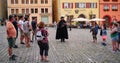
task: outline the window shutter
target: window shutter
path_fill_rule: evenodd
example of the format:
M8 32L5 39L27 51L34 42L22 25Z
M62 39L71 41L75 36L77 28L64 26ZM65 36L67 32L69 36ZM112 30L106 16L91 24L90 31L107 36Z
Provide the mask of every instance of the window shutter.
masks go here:
M68 3L68 8L70 8L70 3Z
M97 2L96 4L96 9L97 7Z
M64 8L64 3L62 3L62 8Z
M75 7L76 9L77 5L75 2Z
M73 7L73 3L71 3L72 5L72 9Z

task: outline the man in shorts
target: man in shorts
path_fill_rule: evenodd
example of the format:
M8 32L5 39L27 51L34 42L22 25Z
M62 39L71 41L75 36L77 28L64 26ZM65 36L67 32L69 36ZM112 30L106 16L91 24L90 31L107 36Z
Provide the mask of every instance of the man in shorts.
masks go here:
M24 22L23 23L24 20L23 16L20 16L20 19L18 23L19 23L20 35L20 44L24 44L23 40L24 38L23 26Z
M7 22L6 26L7 38L9 47L8 48L8 52L10 57L8 58L11 60L15 60L16 54L15 56L12 52L12 49L14 45L15 40L14 42L16 35L16 31L14 25L12 23L14 19L12 15L11 16L10 14L9 19Z

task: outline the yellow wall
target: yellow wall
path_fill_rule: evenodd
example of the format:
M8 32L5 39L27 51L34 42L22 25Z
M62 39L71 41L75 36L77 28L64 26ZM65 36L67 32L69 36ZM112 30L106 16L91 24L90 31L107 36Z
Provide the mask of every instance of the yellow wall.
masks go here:
M91 12L91 10L93 14L96 14L96 17L99 17L99 0L58 0L58 13L59 11L58 15L59 19L61 15L62 17L62 15L66 17L66 15L74 15L74 18L77 18L80 14L84 14L86 17L87 18L89 19L89 15ZM75 14L75 10L76 10L75 6L75 2L96 2L97 4L97 8L85 8L79 9L81 8L77 9L79 8L76 9L80 11L79 12L78 14ZM63 9L62 6L63 1L64 2L71 2L72 3L73 1L73 9Z

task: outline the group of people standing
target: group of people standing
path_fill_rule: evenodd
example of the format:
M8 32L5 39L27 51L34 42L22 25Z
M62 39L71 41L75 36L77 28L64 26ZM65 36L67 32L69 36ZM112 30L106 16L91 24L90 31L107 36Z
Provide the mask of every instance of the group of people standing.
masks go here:
M118 22L115 21L111 23L112 28L111 26L110 30L110 34L112 43L113 50L111 51L114 53L118 51L120 51L119 47L120 41L120 22L116 23ZM101 36L103 41L102 42L101 44L104 46L108 45L106 44L107 36L107 28L105 24L103 24L103 25L99 27L96 22L94 22L93 21L92 26L90 30L91 33L92 31L93 41L95 44L97 42L97 38L98 30L100 27L100 36Z
M25 17L21 16L19 18L19 22L18 20L18 16L14 15L16 16L11 15L10 14L9 19L6 23L6 27L7 37L9 47L8 48L8 52L11 60L15 60L15 57L18 57L12 53L12 51L13 53L12 48L18 48L18 46L16 44L16 40L18 36L18 30L19 28L20 36L20 44L25 44L25 45L28 49L30 46L30 39L32 43L33 41L34 43L34 39L37 40L38 45L40 49L40 55L41 61L46 61L46 62L50 61L48 59L49 43L48 36L49 34L46 28L45 29L45 25L44 22L41 22L37 23L37 18L33 18L31 22L29 21L29 17ZM120 38L120 22L118 26L118 23L112 23L111 31L111 35L113 50L113 52L115 52L119 50ZM56 39L60 39L62 41L60 42L65 42L65 38L66 39L70 38L68 36L67 24L65 20L64 21L64 17L61 17L61 20L58 22L57 27L56 35ZM92 26L90 30L91 33L92 31L93 41L95 44L97 41L97 36L99 27L95 21L94 23L93 21ZM102 40L102 45L106 46L107 44L106 45L107 34L107 30L106 32L107 28L106 25L103 25L99 28L101 28L100 34L102 38L103 42ZM42 40L38 40L37 38L40 38L42 34L43 37ZM32 30L32 38L30 37L30 33ZM36 35L38 31L39 33L40 31L41 35ZM22 41L25 39L25 42Z
M11 15L10 14L8 21L6 23L6 31L7 33L8 47L9 45L8 49L8 53L10 57L8 58L11 60L16 60L17 55L13 54L13 48L18 48L17 44L16 43L17 41L16 40L18 37L18 30L20 33L20 44L24 44L22 45L26 44L25 45L28 49L30 46L30 39L32 43L34 40L35 38L36 40L36 34L38 31L42 31L41 32L44 37L42 40L37 40L39 48L40 48L40 52L41 60L44 61L48 61L48 59L47 59L49 47L48 42L48 37L47 39L48 35L48 31L44 28L45 26L44 22L40 22L37 24L36 18L33 18L31 22L29 21L29 17L26 17L20 16L18 21L18 16L14 15L15 16ZM32 30L32 39L30 35L30 34ZM22 41L25 39L25 42Z

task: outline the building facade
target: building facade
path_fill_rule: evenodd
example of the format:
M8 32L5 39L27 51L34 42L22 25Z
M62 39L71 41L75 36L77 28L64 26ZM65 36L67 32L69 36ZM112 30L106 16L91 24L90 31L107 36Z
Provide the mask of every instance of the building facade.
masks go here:
M108 27L110 24L113 20L120 21L120 0L100 0L100 18L102 18L106 19L105 23ZM101 21L101 23L102 23L102 22Z
M91 19L97 17L99 17L99 0L58 0L58 10L57 8L58 12L58 16L60 19L60 16L64 16L67 18L64 18L68 21L69 21L74 18L83 17L84 18Z
M12 14L21 15L29 15L30 21L33 20L31 19L37 17L37 22L43 21L44 22L46 23L44 24L52 24L52 0L7 0L8 2L8 15Z
M0 19L4 19L2 18L6 19L7 17L7 0L0 0Z

